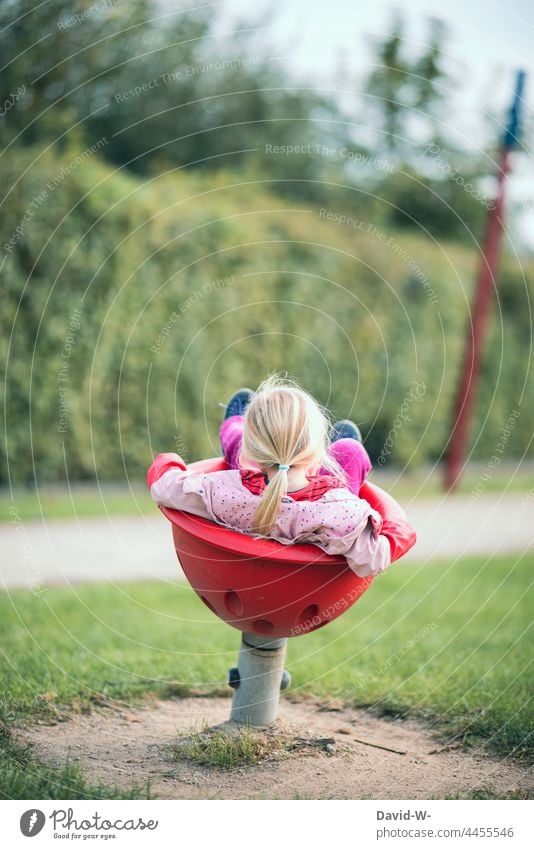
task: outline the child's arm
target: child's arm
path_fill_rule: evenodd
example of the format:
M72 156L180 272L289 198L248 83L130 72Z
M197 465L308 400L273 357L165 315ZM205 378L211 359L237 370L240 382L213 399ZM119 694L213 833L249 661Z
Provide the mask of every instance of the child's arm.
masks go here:
M366 528L355 540L348 551L344 554L351 569L360 577L365 577L378 574L388 568L390 564L405 554L416 543L416 535L415 531L408 521L399 517L388 519L384 519L379 529L375 523L370 519Z
M360 577L373 576L387 569L391 562L391 552L389 543L386 537L376 533L370 520L367 526L363 531L354 541L349 549L344 554L351 569Z
M147 472L147 483L153 500L159 504L207 518L213 519L202 499L196 492L184 492L184 484L189 475L185 462L176 453L165 453L157 456L152 463Z
M395 562L398 559L403 556L415 545L417 538L415 530L408 520L399 516L389 518L384 518L380 531L380 535L385 536L388 540L390 544L391 554L391 562Z

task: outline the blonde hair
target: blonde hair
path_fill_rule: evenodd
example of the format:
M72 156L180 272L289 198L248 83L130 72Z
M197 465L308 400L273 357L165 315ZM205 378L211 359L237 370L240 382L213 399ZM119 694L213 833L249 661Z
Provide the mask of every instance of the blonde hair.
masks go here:
M326 412L311 396L292 381L274 374L261 384L245 413L243 435L239 463L242 467L252 463L264 471L269 467L305 465L316 473L322 466L345 483L344 471L328 453L330 423ZM286 495L288 490L287 469L279 468L266 487L254 514L252 531L262 535L268 535L275 523L280 510L282 497Z

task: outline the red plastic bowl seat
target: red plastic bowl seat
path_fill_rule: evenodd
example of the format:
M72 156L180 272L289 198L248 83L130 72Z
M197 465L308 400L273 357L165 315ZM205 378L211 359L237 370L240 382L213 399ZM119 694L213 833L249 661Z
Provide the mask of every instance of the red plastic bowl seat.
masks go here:
M331 622L353 605L372 583L373 578L359 578L348 566L344 557L324 554L317 546L309 544L285 545L273 540L257 539L188 513L161 506L162 511L172 524L175 549L184 572L193 589L207 607L220 618L241 631L275 638L295 636L313 631ZM393 498L374 485L365 483L359 494L383 515L405 515ZM188 468L195 471L212 472L228 468L223 459L215 458L190 464Z

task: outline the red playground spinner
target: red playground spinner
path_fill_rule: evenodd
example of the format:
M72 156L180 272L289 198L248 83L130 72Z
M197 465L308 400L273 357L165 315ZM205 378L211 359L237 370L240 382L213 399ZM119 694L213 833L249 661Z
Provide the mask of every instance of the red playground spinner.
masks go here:
M372 583L372 577L360 578L348 566L344 557L328 555L312 544L285 545L273 540L259 539L228 529L202 518L161 506L162 511L172 524L175 549L187 579L198 596L211 611L230 625L244 632L276 638L296 636L315 630L334 620L355 603ZM394 499L378 487L366 482L359 493L385 518L405 517L403 510ZM216 458L189 464L188 470L200 472L213 472L228 468L223 458Z
M214 614L243 633L238 665L229 671L229 684L234 689L231 718L236 723L260 726L267 725L277 717L280 690L289 686L290 677L284 666L287 638L309 633L331 622L352 606L371 585L372 577L361 578L350 569L344 557L327 555L316 546L309 544L285 545L274 540L254 538L193 515L161 506L161 510L172 524L175 549L187 579L198 596ZM385 518L405 518L405 513L394 499L378 487L366 482L359 493ZM188 464L188 471L213 472L228 468L222 457ZM393 559L400 559L413 541L395 546Z

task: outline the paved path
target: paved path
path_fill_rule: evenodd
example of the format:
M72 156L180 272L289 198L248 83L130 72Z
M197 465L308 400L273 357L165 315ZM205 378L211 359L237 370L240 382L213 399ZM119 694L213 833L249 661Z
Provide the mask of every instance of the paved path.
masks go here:
M155 509L154 516L90 518L0 524L0 589L22 587L36 589L54 584L89 582L118 582L130 580L162 580L171 582L183 578L173 549L170 525ZM519 553L528 550L534 551L534 487L527 493L484 495L474 502L464 495L422 498L404 506L418 533L418 544L403 562L425 562L431 559L450 559L470 554Z
M130 580L175 580L183 577L174 551L170 525L156 508L153 516L94 518L81 518L77 520L64 520L34 521L21 524L0 524L0 589L7 587L28 587L37 589L41 586L65 583L98 582L120 582Z
M404 506L418 533L418 543L402 562L424 562L430 559L448 559L468 555L478 555L504 553L519 553L529 550L534 552L534 487L528 492L502 495L494 494L486 495L471 501L469 495L439 496L427 499L421 498Z

